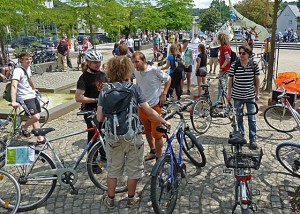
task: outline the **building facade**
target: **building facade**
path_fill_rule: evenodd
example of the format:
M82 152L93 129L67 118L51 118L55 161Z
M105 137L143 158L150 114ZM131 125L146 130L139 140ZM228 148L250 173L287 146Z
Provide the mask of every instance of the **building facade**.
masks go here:
M300 15L299 8L295 5L288 5L280 14L277 19L277 32L284 32L285 30L292 29L299 35L300 27L300 22L297 21L297 18L300 17Z

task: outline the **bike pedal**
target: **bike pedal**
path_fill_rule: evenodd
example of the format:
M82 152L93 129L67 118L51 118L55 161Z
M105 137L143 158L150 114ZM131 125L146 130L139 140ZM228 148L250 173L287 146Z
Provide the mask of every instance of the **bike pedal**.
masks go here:
M223 173L231 174L232 172L232 170L230 169L223 169Z
M258 210L257 205L254 203L251 204L251 209L255 212Z
M260 190L252 190L252 196L256 196L260 195Z

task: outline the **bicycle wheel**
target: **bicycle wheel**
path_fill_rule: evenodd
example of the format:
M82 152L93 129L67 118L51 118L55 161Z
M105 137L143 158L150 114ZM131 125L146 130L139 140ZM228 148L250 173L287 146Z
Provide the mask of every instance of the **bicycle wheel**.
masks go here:
M294 131L297 123L296 122L290 110L289 109L282 106L271 106L266 109L264 113L264 118L267 124L272 128L280 132L290 132Z
M0 213L16 213L19 207L21 198L21 194L20 187L16 179L10 174L5 171L1 170L0 171ZM13 204L16 206L11 206L11 204Z
M277 146L276 151L276 156L281 165L296 177L300 177L300 145L296 143L288 142L284 143L281 143Z
M189 131L184 131L183 144L183 150L184 152L193 164L198 167L202 167L206 165L206 156L205 156L203 147L201 146L194 135ZM178 140L179 142L179 139Z
M35 176L32 174L43 172L47 170L56 169L56 167L52 159L45 153L41 152L39 157L36 160L31 170L27 176L26 174L30 169L32 165L10 166L4 166L5 170L15 177L18 181L20 185L21 191L21 202L18 211L21 212L32 210L37 208L45 202L51 195L56 187L57 179L49 179L53 175L43 176ZM38 155L40 151L36 150L34 154ZM16 204L12 204L12 207L16 206Z
M200 134L202 134L206 132L209 128L211 124L212 119L210 113L210 106L207 100L205 99L199 99L194 105L192 111L190 115L190 119L193 127L196 132Z
M92 148L88 154L87 161L87 168L88 174L91 180L95 185L98 188L102 189L103 191L107 191L107 171L106 156L102 146L101 142L97 142ZM127 191L127 178L128 177L124 176L122 178L118 178L118 180L116 190L117 193Z
M40 120L39 119L40 124L40 128L41 128L48 122L49 116L49 112L47 108L45 107L41 107ZM22 121L26 121L28 118L29 117L25 114L25 110L24 110L19 113L20 117L21 115Z
M177 167L174 161L171 161L170 155L166 155L158 159L152 170L151 175L150 191L150 196L153 208L155 213L162 213L171 214L176 206L176 202L178 194L178 186L179 182L178 178Z

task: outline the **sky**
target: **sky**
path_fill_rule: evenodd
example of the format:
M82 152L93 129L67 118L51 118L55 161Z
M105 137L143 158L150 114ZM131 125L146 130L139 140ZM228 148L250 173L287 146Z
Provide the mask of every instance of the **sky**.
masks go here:
M201 9L208 8L210 5L212 1L213 0L194 0L195 8L199 8ZM231 2L233 5L237 3L240 0L231 0ZM229 4L229 0L225 0L225 2L228 6ZM288 2L294 1L296 0L284 0Z

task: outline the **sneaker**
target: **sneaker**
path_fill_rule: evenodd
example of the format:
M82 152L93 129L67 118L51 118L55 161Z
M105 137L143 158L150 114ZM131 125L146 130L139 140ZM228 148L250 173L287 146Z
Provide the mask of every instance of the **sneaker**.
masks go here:
M106 206L106 207L110 209L114 209L114 199L109 198L107 192L106 192L101 196L100 201L103 202Z
M144 160L147 161L154 159L155 159L156 155L157 154L151 153L150 152L148 153L144 156Z
M136 205L140 200L141 199L137 196L132 197L134 198L128 198L127 201L127 208L130 208Z
M31 134L28 130L22 129L22 131L21 131L23 136L27 138L30 138L31 136Z
M256 150L258 147L255 139L251 140L250 141L249 149L252 150Z
M187 90L187 95L190 95L190 90Z

